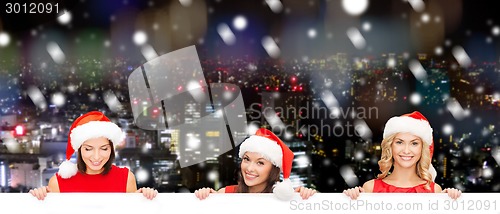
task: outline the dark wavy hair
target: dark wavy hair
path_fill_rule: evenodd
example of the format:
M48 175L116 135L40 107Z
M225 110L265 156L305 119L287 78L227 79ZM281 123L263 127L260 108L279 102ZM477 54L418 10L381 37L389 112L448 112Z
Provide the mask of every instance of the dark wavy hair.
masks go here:
M106 175L111 169L111 167L114 162L115 158L115 154L114 147L111 141L108 139L109 144L111 148L110 158L109 159L105 164L103 167L104 168L103 172L101 172L102 175ZM78 171L84 174L86 174L87 165L85 163L82 158L81 154L81 150L82 146L80 146L79 150L78 148L77 159L77 165Z

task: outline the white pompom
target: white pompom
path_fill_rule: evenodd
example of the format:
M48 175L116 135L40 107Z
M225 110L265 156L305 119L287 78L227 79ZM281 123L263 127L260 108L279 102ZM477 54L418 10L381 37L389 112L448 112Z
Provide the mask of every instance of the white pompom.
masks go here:
M435 181L436 175L437 177L437 172L435 168L434 168L432 164L430 164L429 171L431 175L432 179L432 181Z
M294 190L291 183L290 179L285 179L284 181L276 184L273 190L274 195L279 199L281 200L288 201L292 199L294 195Z
M73 163L68 160L66 160L59 166L59 170L58 173L61 177L66 179L71 177L75 175L77 173L78 169L77 170L77 165Z

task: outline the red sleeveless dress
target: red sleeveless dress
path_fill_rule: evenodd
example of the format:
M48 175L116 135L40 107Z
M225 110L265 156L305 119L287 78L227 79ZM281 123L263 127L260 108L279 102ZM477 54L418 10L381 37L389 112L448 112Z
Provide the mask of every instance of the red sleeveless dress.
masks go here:
M225 193L236 193L237 185L229 185L231 186L226 186L225 189Z
M430 183L430 190L424 188L425 184L421 184L413 187L397 187L384 182L382 179L375 179L374 182L373 192L376 193L434 193L434 187L435 183L433 182Z
M111 169L108 174L104 175L100 174L93 175L83 174L79 172L75 175L65 180L56 173L59 189L61 193L68 192L120 192L125 193L126 191L128 177L129 171L127 168L122 168L112 165Z

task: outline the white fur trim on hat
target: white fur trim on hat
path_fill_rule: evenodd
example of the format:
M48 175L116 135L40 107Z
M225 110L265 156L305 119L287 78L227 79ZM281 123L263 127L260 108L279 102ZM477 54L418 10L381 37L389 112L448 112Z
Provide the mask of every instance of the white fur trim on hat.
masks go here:
M429 145L432 145L433 140L432 134L433 130L427 120L421 120L406 116L401 116L399 117L391 117L386 124L384 129L383 138L385 138L393 134L398 133L409 133L419 137L425 142Z
M431 175L432 181L435 181L435 179L437 176L437 172L435 168L434 168L432 164L430 164L429 171L429 172Z
M284 179L283 182L280 182L275 185L273 190L273 194L279 199L281 200L288 201L292 199L294 195L294 190L291 182L290 179Z
M261 154L264 158L268 160L274 165L281 169L282 164L283 152L281 148L278 143L268 138L255 135L253 135L248 138L242 143L241 143L239 152L239 156L241 159L246 152L255 152Z
M103 121L90 121L90 122L80 125L72 129L70 136L71 144L74 150L77 151L82 144L87 140L101 137L105 137L109 139L116 146L124 140L124 135L121 129L115 124L111 122Z
M58 173L61 177L65 179L69 178L73 176L77 173L78 170L77 165L68 160L64 160L59 167Z

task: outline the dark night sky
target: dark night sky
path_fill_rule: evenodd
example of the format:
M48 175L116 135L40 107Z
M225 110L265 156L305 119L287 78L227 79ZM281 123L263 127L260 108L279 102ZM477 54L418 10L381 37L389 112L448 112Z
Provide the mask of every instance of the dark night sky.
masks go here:
M265 35L271 35L276 38L283 38L283 42L296 43L297 47L286 48L294 45L286 45L283 50L292 53L304 53L304 55L319 56L329 51L333 52L344 51L358 54L345 35L345 29L337 29L333 42L324 38L327 33L326 27L332 19L328 19L328 13L332 15L331 7L340 7L341 0L314 0L298 2L283 0L284 8L290 9L290 13L282 12L278 14L272 12L263 0L236 1L224 0L206 0L207 9L214 12L207 15L207 30L204 36L206 41L221 41L215 29L217 25L222 22L230 23L233 18L239 14L245 15L249 21L248 31L236 35L251 41L245 45L239 46L234 46L235 51L229 53L233 54L246 50ZM124 8L133 8L137 11L160 7L174 1L146 0L75 0L69 1L57 0L74 14L71 26L62 26L58 24L53 16L13 15L6 15L3 11L0 15L0 31L6 31L18 39L26 37L32 29L42 26L67 31L91 28L109 29L111 24L110 17ZM500 24L500 17L493 1L451 0L434 1L449 15L448 9L459 9L454 22L445 19L446 30L445 39L450 39L453 43L462 45L474 57L490 60L496 59L496 54L493 54L498 38L491 35L491 28ZM373 29L371 33L366 33L366 38L373 53L390 52L400 53L406 51L426 49L418 44L410 44L409 39L412 35L408 19L401 18L401 14L410 14L412 10L409 4L400 0L371 0L366 12L358 18L362 21L368 21L372 23ZM307 32L307 27L315 27L323 37L309 42L306 36L296 35L297 31ZM207 43L209 49L217 49L218 45ZM484 42L489 35L494 43L487 44ZM423 1L430 5L430 1ZM131 18L131 25L135 21ZM54 0L42 0L46 2ZM327 8L327 5L335 5Z

